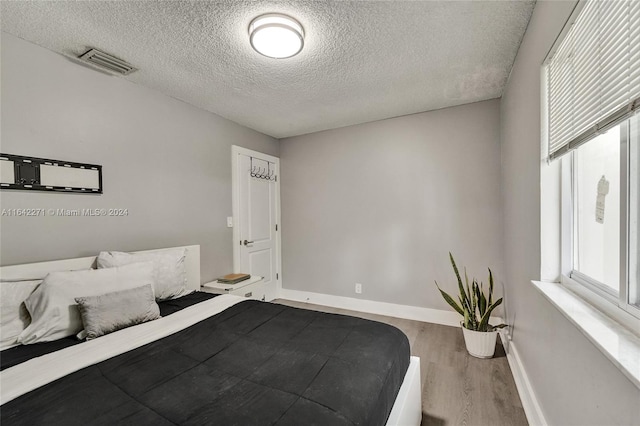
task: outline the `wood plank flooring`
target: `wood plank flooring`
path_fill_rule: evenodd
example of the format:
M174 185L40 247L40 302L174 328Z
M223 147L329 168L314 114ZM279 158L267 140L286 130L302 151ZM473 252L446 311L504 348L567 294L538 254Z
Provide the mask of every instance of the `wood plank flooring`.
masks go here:
M498 343L494 359L478 359L470 356L466 351L460 328L346 310L281 299L276 299L275 303L319 311L349 315L374 320L392 325L403 331L408 337L411 347L411 354L421 358L422 407L423 413L422 426L447 426L458 425L481 426L511 426L528 425L524 412L503 347Z

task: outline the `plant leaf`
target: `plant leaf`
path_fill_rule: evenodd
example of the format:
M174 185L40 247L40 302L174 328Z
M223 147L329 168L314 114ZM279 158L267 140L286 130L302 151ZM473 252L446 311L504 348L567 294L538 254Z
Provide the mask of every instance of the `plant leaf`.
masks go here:
M472 282L472 288L471 286L472 292L472 304L476 306L477 308L478 298L478 293L477 284L475 280L475 278ZM475 314L475 310L474 308L474 312Z
M491 269L489 268L488 267L489 273L489 291L488 302L488 306L491 306L492 304L492 296L494 285L494 283Z
M461 298L464 300L468 307L469 305L470 307L470 302L468 297L464 290L461 277L458 269L452 254L453 253L449 252L450 260L457 279Z
M459 313L459 314L464 316L464 311L452 297L441 289L440 288L436 281L436 285L441 294L447 303L455 310Z
M486 312L485 313L485 314L481 319L478 331L486 331L488 327L490 316L492 311L498 306L502 303L503 299L501 298L500 298L492 305L488 307Z
M469 282L466 270L466 267L464 271L465 277L466 291L465 295L466 295L469 302L469 306L471 306L471 300L472 294L469 286Z
M480 317L483 317L486 311L487 304L487 300L481 288L479 291L479 302L478 302Z
M466 310L466 307L463 301L459 295L458 298L458 299L463 310Z
M476 315L476 311L478 307L478 283L475 278L471 283L471 315L470 313L471 321L471 325L473 326L473 330L478 330L478 316ZM464 272L465 278L467 277L467 273L466 268ZM470 285L467 281L467 287Z

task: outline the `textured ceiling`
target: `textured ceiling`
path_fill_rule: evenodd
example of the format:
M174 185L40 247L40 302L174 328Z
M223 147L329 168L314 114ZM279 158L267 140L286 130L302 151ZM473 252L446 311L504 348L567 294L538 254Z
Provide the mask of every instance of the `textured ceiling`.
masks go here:
M397 1L229 1L223 2L151 1L13 2L1 1L2 30L62 54L76 56L90 47L98 48L127 60L140 69L126 78L275 137L279 138L483 100L500 97L534 6L534 1L435 1L431 2ZM296 16L306 31L305 47L299 55L285 60L270 59L253 52L248 41L247 28L253 18L268 11Z

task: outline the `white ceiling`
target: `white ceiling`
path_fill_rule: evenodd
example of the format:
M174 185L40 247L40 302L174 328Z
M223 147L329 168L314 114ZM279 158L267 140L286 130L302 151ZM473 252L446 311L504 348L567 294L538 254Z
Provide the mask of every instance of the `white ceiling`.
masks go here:
M187 102L269 135L279 138L500 97L534 6L534 1L288 1L171 1L1 2L2 30L60 53L76 56L90 47L96 47L130 62L140 70L124 78ZM253 18L267 12L286 13L298 19L306 31L305 47L297 57L281 60L268 59L251 50L246 29Z

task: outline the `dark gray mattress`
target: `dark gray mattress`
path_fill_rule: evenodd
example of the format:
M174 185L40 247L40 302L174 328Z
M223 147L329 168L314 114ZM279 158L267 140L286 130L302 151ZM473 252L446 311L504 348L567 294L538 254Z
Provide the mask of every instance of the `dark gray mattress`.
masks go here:
M169 425L173 424L194 425L385 425L409 364L409 344L405 334L392 326L362 319L299 309L256 301L244 301L180 332L71 374L22 396L2 406L0 412L2 425Z

